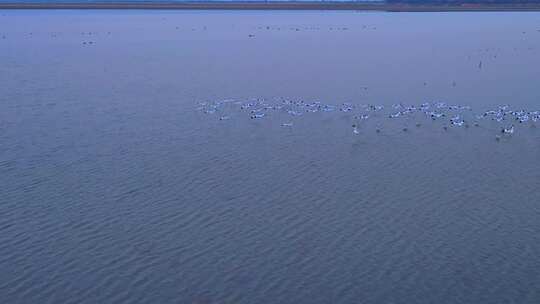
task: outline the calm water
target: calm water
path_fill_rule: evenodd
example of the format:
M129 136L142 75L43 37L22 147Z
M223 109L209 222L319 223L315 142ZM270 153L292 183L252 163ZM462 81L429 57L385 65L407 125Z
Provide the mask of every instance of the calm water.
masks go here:
M467 105L482 111L505 103L517 109L540 110L540 13L418 13L288 12L54 11L0 11L0 303L540 303L540 129L531 124L520 126L513 136L495 142L496 128L488 123L477 128L443 130L428 121L406 133L399 130L414 121L385 121L380 134L367 127L358 135L352 135L349 118L338 113L327 116L316 114L297 119L292 128L282 128L280 115L254 121L240 114L224 122L196 110L198 102L227 98L280 97L317 100L329 103L418 103L435 100Z

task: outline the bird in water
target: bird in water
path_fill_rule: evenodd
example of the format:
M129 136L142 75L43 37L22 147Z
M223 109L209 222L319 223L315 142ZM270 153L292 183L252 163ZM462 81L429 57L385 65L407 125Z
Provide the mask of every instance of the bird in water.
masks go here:
M359 134L359 131L357 125L354 124L352 125L353 129L353 133L355 134Z
M500 131L504 134L513 134L514 132L514 125L510 125L512 126L509 128L504 128Z
M256 113L252 115L251 118L251 119L255 119L262 118L266 115L263 113Z

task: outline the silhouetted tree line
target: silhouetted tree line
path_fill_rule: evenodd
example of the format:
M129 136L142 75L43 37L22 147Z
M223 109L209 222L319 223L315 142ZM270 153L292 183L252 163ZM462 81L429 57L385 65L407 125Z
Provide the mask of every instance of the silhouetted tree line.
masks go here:
M395 4L401 3L410 4L527 4L540 3L540 0L387 0L384 2Z

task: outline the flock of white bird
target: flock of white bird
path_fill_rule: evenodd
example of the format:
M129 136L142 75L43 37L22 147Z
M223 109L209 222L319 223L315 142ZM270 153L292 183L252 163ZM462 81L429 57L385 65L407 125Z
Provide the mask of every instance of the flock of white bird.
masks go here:
M298 100L286 98L277 98L270 100L263 98L253 98L246 100L225 99L207 102L199 102L197 110L209 115L215 115L221 120L228 120L232 117L228 114L232 109L246 114L252 119L262 119L277 112L284 113L291 117L286 121L281 123L281 127L294 127L293 119L305 115L318 112L334 112L348 114L353 122L352 127L353 134L359 134L362 123L370 119L415 119L415 127L420 127L422 119L428 119L442 122L442 127L445 131L451 128L460 128L479 127L484 121L491 121L497 124L501 132L494 138L499 141L502 136L509 136L514 134L517 125L528 125L535 128L536 122L540 121L540 111L513 110L507 105L503 105L491 110L475 114L470 106L449 104L442 102L426 102L419 105L405 105L401 103L395 104L390 107L386 107L382 105L343 103L336 105L312 101ZM376 128L375 132L380 133L382 128ZM409 129L405 127L401 130L405 132Z

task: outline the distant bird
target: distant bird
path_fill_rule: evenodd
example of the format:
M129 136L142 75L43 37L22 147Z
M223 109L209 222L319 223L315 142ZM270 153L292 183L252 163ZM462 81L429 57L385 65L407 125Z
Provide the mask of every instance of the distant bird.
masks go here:
M256 113L255 115L254 113L251 117L251 119L257 119L262 118L266 115L263 113Z
M500 131L504 134L513 134L514 132L514 125L510 125L512 126L509 128L504 128Z

